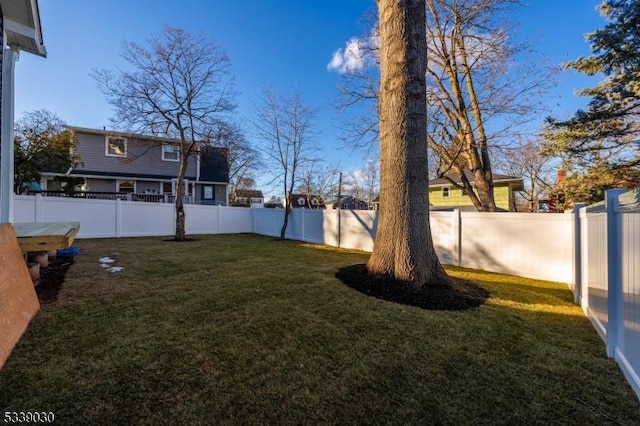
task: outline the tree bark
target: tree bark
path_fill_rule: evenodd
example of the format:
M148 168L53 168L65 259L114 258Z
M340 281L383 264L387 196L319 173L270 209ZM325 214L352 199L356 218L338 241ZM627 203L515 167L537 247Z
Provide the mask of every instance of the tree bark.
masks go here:
M425 0L378 0L380 31L380 51L381 79L379 99L380 141L380 208L377 234L373 252L367 264L368 273L390 275L396 279L409 282L413 287L420 287L437 282L447 282L447 277L437 257L433 244L429 221L426 101L426 84L425 75L427 63Z
M184 206L184 178L187 167L187 159L183 156L181 156L180 167L176 185L175 214L176 212L175 234L174 239L181 242L186 240L186 232L185 230L186 224ZM180 151L184 153L184 150Z

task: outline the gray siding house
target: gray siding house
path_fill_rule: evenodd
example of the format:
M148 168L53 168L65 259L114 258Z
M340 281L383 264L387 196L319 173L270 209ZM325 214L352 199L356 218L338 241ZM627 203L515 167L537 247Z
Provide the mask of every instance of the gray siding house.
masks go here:
M43 172L41 184L43 191L60 191L60 181L55 178L61 175L84 178L84 183L80 189L90 197L99 197L100 193L113 193L128 195L134 199L149 201L173 201L176 193L176 184L180 163L180 155L179 144L174 140L106 130L100 130L69 126L74 133L77 140L77 151L80 161L78 165L65 173ZM187 203L218 205L226 205L228 199L227 192L229 173L226 150L218 148L203 147L189 157L184 186Z

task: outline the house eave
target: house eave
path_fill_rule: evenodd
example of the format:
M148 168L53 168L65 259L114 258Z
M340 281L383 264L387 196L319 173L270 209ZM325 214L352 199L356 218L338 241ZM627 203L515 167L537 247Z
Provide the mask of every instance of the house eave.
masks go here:
M3 14L3 25L7 38L6 42L10 47L42 57L47 57L47 51L44 45L40 20L39 8L37 0L19 0L21 1L0 0L0 4Z
M148 135L137 134L114 130L104 130L74 126L66 126L66 128L75 132L88 134L108 136L117 137L121 137L129 139L135 139L168 144L179 144L180 140L163 137Z

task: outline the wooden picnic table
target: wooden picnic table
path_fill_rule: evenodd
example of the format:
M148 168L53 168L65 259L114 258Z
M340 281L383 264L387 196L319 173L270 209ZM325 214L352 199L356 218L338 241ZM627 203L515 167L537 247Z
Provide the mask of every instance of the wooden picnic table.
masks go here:
M72 244L80 229L80 222L42 222L40 223L14 223L13 226L18 242L23 253L42 251L46 251L69 248Z

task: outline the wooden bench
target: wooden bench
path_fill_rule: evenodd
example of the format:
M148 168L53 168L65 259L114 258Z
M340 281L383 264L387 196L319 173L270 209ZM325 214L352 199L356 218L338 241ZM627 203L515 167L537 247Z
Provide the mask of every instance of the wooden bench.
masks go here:
M27 328L31 320L39 310L40 305L18 241L12 225L3 223L0 227L0 369L2 368L17 343Z

